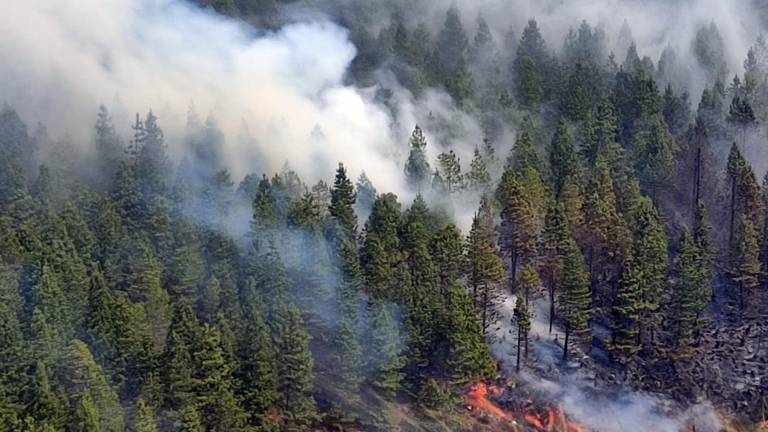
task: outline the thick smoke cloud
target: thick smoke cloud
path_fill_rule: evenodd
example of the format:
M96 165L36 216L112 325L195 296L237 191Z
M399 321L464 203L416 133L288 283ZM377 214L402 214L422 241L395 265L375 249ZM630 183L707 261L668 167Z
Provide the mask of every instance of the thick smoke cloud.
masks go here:
M190 103L214 115L227 138L224 159L237 178L253 170L258 156L266 154L266 161L258 161L266 171L276 171L287 161L308 180L329 176L338 161L345 161L355 171L364 168L373 181L384 190L398 190L401 167L393 155L389 116L373 102L367 93L342 84L346 69L356 53L343 28L326 21L290 24L275 33L255 34L253 30L178 0L68 0L62 1L32 0L4 5L0 21L0 100L14 106L28 122L43 121L53 135L70 134L76 143L90 143L87 125L93 124L97 107L102 102L111 109L117 125L127 137L132 114L153 109L160 119L172 152L182 136ZM245 126L254 140L236 139Z

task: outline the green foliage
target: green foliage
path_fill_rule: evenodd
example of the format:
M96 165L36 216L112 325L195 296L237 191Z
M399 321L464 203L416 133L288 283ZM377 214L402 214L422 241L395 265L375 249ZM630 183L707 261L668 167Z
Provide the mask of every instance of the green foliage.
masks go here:
M285 428L305 430L316 417L316 405L312 393L314 389L314 375L312 371L314 362L309 346L310 336L304 328L302 318L297 308L292 305L287 305L278 318L277 326L274 338L274 344L276 352L279 400L278 404Z
M449 349L447 363L451 384L458 386L462 386L480 379L492 379L495 372L495 364L490 355L489 349L484 339L483 329L474 309L471 298L463 286L453 284L448 292L447 304Z
M158 428L154 410L151 405L147 404L143 399L140 399L137 405L137 410L134 427L135 432L158 432Z
M403 346L398 325L387 306L380 302L376 301L368 306L368 318L369 322L365 346L368 360L366 367L369 376L372 376L371 384L384 398L393 399L401 386L401 382L405 375L401 370L405 365L405 359L402 355Z
M489 196L484 196L481 201L479 210L474 216L471 230L467 239L468 281L472 291L472 299L475 305L479 309L483 334L487 331L495 316L495 305L498 300L499 289L506 276L500 257L496 254L496 250L493 232L493 216Z
M743 311L746 307L745 300L751 290L758 286L758 277L761 272L761 265L758 258L759 252L759 247L757 233L753 224L750 220L742 216L739 220L734 240L734 249L732 257L730 273L732 280L738 285L738 294L740 307Z
M430 174L430 167L427 159L425 150L427 145L426 139L421 128L417 125L414 130L409 141L409 146L410 150L408 158L405 165L405 175L408 183L414 190L420 190L426 183Z
M588 275L585 269L584 259L575 242L571 241L563 261L563 272L560 290L561 294L560 311L560 317L566 332L566 339L564 347L564 359L568 354L568 340L571 335L583 341L589 333L588 319L590 312L590 293L588 281Z
M89 349L85 343L79 340L72 340L64 353L64 357L57 373L59 380L70 396L71 411L75 419L71 423L77 431L86 431L123 432L123 411L116 394L109 384L101 367L95 361Z
M528 353L529 334L531 327L531 321L532 315L527 306L527 302L522 295L518 295L516 301L513 313L513 320L517 327L518 340L517 341L516 369L519 373L521 362L521 350L524 345L525 357Z
M232 378L231 365L227 363L222 345L221 334L217 327L204 324L200 334L200 342L192 354L193 364L191 380L195 406L200 414L202 426L208 431L226 431L237 430L243 427L246 419L246 414L239 405L234 392L234 382Z

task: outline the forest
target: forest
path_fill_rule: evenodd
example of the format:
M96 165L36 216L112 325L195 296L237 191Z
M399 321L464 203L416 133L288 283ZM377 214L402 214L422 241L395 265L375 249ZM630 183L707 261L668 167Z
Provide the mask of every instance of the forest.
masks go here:
M768 3L758 1L714 7L712 1L648 2L618 1L618 25L572 14L586 3L538 9L529 1L510 1L523 11L515 20L497 15L498 0L471 6L441 1L159 0L88 2L111 20L141 23L124 28L85 23L73 0L49 10L46 0L31 0L1 18L0 111L0 430L31 432L481 431L758 431L765 427L768 383L768 188ZM692 11L682 31L653 35L630 16L658 13ZM50 51L32 52L33 41L52 35ZM21 17L41 26L22 29ZM700 13L727 9L721 18ZM733 32L733 21L749 28Z

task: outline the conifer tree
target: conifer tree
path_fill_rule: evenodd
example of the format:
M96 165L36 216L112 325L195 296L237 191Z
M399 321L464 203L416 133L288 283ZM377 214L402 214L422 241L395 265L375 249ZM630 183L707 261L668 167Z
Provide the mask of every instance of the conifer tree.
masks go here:
M360 220L364 222L370 214L374 202L377 196L377 191L373 184L364 171L362 171L355 185L356 193L356 200L354 210Z
M274 345L276 351L279 399L278 406L284 419L284 428L291 428L306 429L316 416L316 410L315 401L312 395L314 389L313 358L309 348L310 337L304 327L300 313L296 307L289 304L281 311L274 339Z
M416 125L409 141L409 146L410 150L408 158L405 165L405 173L408 184L415 190L420 190L425 185L430 173L430 169L426 155L426 151L427 142L425 137L421 128Z
M450 288L463 274L466 267L465 258L463 254L463 250L464 246L461 232L454 224L450 224L439 230L433 235L429 245L429 252L436 267L439 279L440 292L442 297L446 296Z
M560 286L560 279L562 275L563 260L570 244L571 236L565 212L565 208L563 204L559 203L550 206L547 212L544 229L542 235L542 270L547 288L549 299L549 330L551 333L556 311L555 301L557 288Z
M447 305L448 311L448 331L449 347L447 363L451 384L459 386L463 386L469 383L485 378L492 378L495 372L495 365L492 359L483 334L483 330L472 305L472 301L467 292L461 285L453 284L448 291Z
M202 424L205 430L222 432L236 430L243 427L246 415L242 410L234 393L234 384L232 379L230 365L226 362L221 344L221 336L218 328L204 323L200 336L200 343L193 355L192 390L195 396L195 404L200 414Z
M641 307L640 335L642 343L654 343L654 334L661 323L660 306L666 288L668 277L668 260L667 256L668 240L658 212L649 198L643 198L636 207L633 219L633 232L632 259L637 259L642 269L642 275L644 286Z
M193 404L190 403L184 406L180 413L179 428L179 432L204 432L199 413Z
M470 170L466 175L466 181L467 187L477 191L484 191L489 188L491 180L487 165L485 160L480 152L479 148L476 147L474 151L473 158L470 164Z
M559 196L562 189L567 178L577 175L578 163L570 134L564 121L560 120L552 140L550 152L550 167L554 184L555 195Z
M528 354L528 337L531 327L531 315L525 300L522 295L518 295L517 297L513 314L513 320L517 327L517 332L516 371L520 372L521 359L522 355L521 350L524 348L526 358Z
M111 117L107 109L104 105L100 105L95 126L95 146L98 157L101 178L99 180L101 185L109 185L119 167L120 162L123 158L123 146L114 128Z
M354 210L356 195L351 181L347 176L343 164L339 164L333 186L331 190L331 203L329 208L330 214L336 221L341 230L341 234L346 240L354 243L357 230L357 219Z
M505 274L501 260L496 253L493 235L493 219L492 210L488 196L484 196L481 200L479 210L474 216L471 230L467 239L467 258L469 267L468 281L472 291L472 298L481 315L481 324L484 334L494 320L496 303L500 286L505 281Z
M152 406L146 403L143 399L139 399L137 406L137 411L134 428L135 432L158 432L158 428L154 410Z
M500 250L509 260L508 270L510 275L510 279L515 279L517 275L517 269L520 264L524 265L536 255L539 231L536 221L536 214L532 203L522 185L516 178L510 176L502 187L506 191L502 194L505 198L502 204L499 242Z
M507 160L506 165L507 169L512 168L512 173L518 173L523 171L529 167L541 172L542 168L542 163L538 154L533 144L533 140L528 130L524 130L517 135L516 140L511 153Z
M69 424L68 432L101 432L107 430L101 425L97 411L97 410L89 393L85 393L79 400L74 411L71 416Z
M260 311L254 309L249 315L246 331L248 337L242 343L240 354L241 362L237 375L240 385L240 394L243 401L243 407L249 416L249 422L252 426L266 428L269 424L268 416L277 399L277 375L275 354L269 334L268 328L264 322Z
M47 427L53 430L62 428L66 419L66 413L61 399L55 394L51 384L48 369L42 361L38 360L35 364L34 369L34 373L24 392L24 415L28 418L33 418L42 431Z
M375 299L395 300L403 287L398 287L395 283L395 271L400 259L399 241L398 233L401 222L400 205L395 194L387 193L379 196L374 203L370 217L365 226L365 234L360 259L363 272L369 294Z
M199 330L190 305L187 300L181 299L175 305L163 356L166 366L163 370L163 381L166 388L167 402L170 408L179 410L192 403L193 390L192 375L192 352L199 340L198 335Z
M366 348L368 363L366 368L371 379L371 384L385 399L393 399L400 388L405 374L400 370L405 366L405 358L401 355L403 348L398 326L387 306L381 302L375 300L368 308L368 325L366 341Z
M710 295L709 281L710 277L709 260L706 252L688 232L684 230L679 243L679 252L674 264L674 271L677 278L676 283L673 287L673 293L670 313L672 321L673 346L679 350L680 355L688 355L687 348L700 330L703 321L701 316L709 301Z
M101 368L95 361L90 351L84 342L77 340L72 340L67 348L57 375L64 388L70 396L70 402L77 420L72 423L84 425L82 430L87 431L122 432L124 428L123 411L118 402L117 396L109 384Z
M574 337L582 341L589 332L588 322L590 311L590 293L587 274L585 268L584 259L574 241L572 239L563 261L563 270L560 291L561 291L560 314L565 330L565 337L563 349L563 359L567 361L570 338Z
M761 266L758 258L759 252L759 248L757 234L753 224L750 220L743 216L739 220L734 240L734 248L731 265L731 277L738 287L739 306L742 313L745 309L745 299L758 284L758 277L761 272Z
M538 273L536 269L532 264L528 264L522 269L517 286L519 289L519 295L524 298L525 303L528 304L531 296L533 294L541 287L541 281Z
M536 109L547 93L546 80L547 67L549 62L546 45L535 20L530 20L523 32L518 48L513 68L516 78L516 90L517 98L523 107Z
M462 180L460 160L454 152L451 149L449 152L438 155L438 161L439 173L447 188L448 193L454 192L462 187Z

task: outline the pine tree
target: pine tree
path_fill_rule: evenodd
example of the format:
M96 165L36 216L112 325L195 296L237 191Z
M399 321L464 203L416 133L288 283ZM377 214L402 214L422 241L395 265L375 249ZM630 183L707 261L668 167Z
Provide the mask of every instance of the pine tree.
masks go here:
M449 152L438 155L438 163L439 173L447 188L448 193L451 193L462 188L462 180L460 160L454 152L451 149Z
M341 230L341 233L347 241L354 242L357 231L357 219L354 212L354 208L356 197L352 183L347 176L343 164L339 164L333 186L331 190L331 203L329 208L330 214L336 221Z
M746 162L741 154L740 149L734 141L730 149L727 162L727 175L731 185L730 198L730 209L729 243L733 242L737 218L737 196L739 184Z
M515 177L508 177L505 185L501 186L504 188L502 205L499 244L501 252L509 259L508 269L511 281L514 283L517 276L517 269L520 264L524 265L536 255L539 231L536 221L536 212L528 195L522 184Z
M221 336L217 327L204 324L200 336L200 343L193 355L192 389L195 396L195 403L201 418L203 427L208 431L229 431L241 429L245 423L246 415L241 408L234 393L234 384L232 379L230 366L226 361L221 344Z
M268 328L264 322L260 311L254 309L249 317L246 332L249 336L242 344L240 356L243 360L237 373L240 385L240 392L243 402L243 407L249 415L249 423L255 427L268 427L269 423L268 415L274 406L277 399L277 375L275 354L269 334Z
M69 344L57 374L60 381L70 397L70 402L76 415L75 425L82 425L80 430L85 431L123 432L124 428L123 423L123 413L116 394L107 381L102 369L95 361L86 344L78 340L73 340Z
M283 417L284 427L288 429L293 428L305 430L314 419L316 415L315 401L312 395L314 388L314 375L312 371L314 363L309 347L310 336L305 329L300 313L294 305L287 305L281 313L274 338L278 379L278 389L279 395L278 406Z
M449 224L435 233L432 237L429 247L429 252L436 267L439 279L440 293L442 297L446 296L451 286L458 281L463 274L466 267L465 258L463 254L463 250L464 246L461 232L454 224Z
M757 234L753 224L750 220L742 216L739 220L734 240L734 248L731 265L731 277L738 286L738 293L740 309L742 313L745 309L745 300L748 295L758 284L758 277L761 272L761 266L758 258L759 252L759 248Z
M449 318L448 327L448 338L449 348L447 362L451 384L458 386L463 386L471 382L475 382L480 379L489 379L493 377L495 372L495 364L491 357L483 334L483 330L473 307L471 299L465 289L460 285L454 283L448 291L447 305Z
M642 343L649 346L654 343L654 335L661 322L660 308L662 299L665 292L668 279L668 260L667 256L668 240L658 212L649 198L643 198L635 210L633 229L632 259L636 259L641 271L643 286L641 305L640 338Z
M678 248L679 252L674 264L674 272L677 278L673 288L672 302L670 314L672 321L673 346L680 355L688 354L687 349L692 341L698 334L702 325L701 315L707 306L710 298L710 291L709 282L710 276L709 259L706 252L688 232L684 231L681 237Z
M583 205L583 239L581 239L587 261L593 300L593 308L609 308L611 304L611 293L619 281L621 270L622 259L626 251L630 238L625 222L618 212L616 196L607 163L602 157L598 157L594 170L586 188L586 194Z
M335 405L346 414L350 414L353 409L352 404L358 401L360 386L363 380L362 369L363 365L362 350L357 336L355 327L348 318L342 318L336 327L332 342L334 349L331 355L331 361L334 366L332 371Z
M578 164L571 137L568 131L567 125L561 119L552 140L550 152L550 167L554 184L554 190L557 197L560 194L567 178L577 175Z
M519 372L521 363L521 350L524 346L525 355L527 358L528 350L528 337L531 327L531 313L529 312L527 304L522 295L518 295L517 297L513 314L513 320L517 327L518 341L517 339L516 371Z
M158 428L154 410L151 405L147 404L143 399L139 399L137 406L137 412L134 427L134 432L158 432Z
M166 366L163 370L163 381L165 389L167 403L170 408L179 410L190 404L193 396L192 384L192 350L197 347L193 346L198 342L198 329L193 312L187 300L182 299L174 305L174 310L163 356Z
M113 126L112 119L107 109L104 105L100 105L95 126L95 146L99 163L100 175L100 185L109 185L118 169L123 156L123 145Z
M613 308L614 326L610 348L612 354L620 360L625 361L640 350L640 326L644 284L642 267L642 263L631 253L622 276L622 282L616 295L615 304Z
M97 411L90 394L86 393L79 400L69 422L68 432L101 432L107 430L101 425Z
M479 148L476 147L474 151L473 158L470 164L470 170L466 175L466 181L467 187L477 191L485 191L489 188L491 180L487 165L485 160L480 152Z
M24 415L28 418L34 419L39 426L41 430L45 430L45 426L53 430L61 428L66 420L66 414L61 400L53 391L47 367L44 363L38 360L35 364L34 369L34 373L24 392Z
M533 144L533 140L528 130L524 130L517 135L516 140L511 153L506 163L506 169L512 168L510 173L518 173L523 171L529 167L541 172L542 168L542 163L538 154Z
M530 20L523 32L518 48L513 68L516 78L516 90L517 98L522 107L533 109L537 108L542 101L547 91L545 74L548 72L547 67L549 62L546 45L535 20Z
M481 200L480 207L473 219L472 227L467 240L467 258L469 266L468 282L472 290L472 298L481 315L481 325L484 334L494 320L495 312L495 305L498 295L498 289L505 279L505 273L500 257L496 254L493 233L493 217L489 198L485 195Z
M748 100L737 95L735 95L731 102L728 115L728 121L740 128L741 138L741 145L746 147L746 135L747 129L756 123L756 118L752 107Z
M585 268L583 256L572 239L563 261L563 274L560 289L561 293L560 316L565 328L565 335L563 359L567 361L570 338L574 336L578 340L583 340L590 330L588 324L590 309L590 293L587 274Z
M527 264L522 270L517 285L519 289L519 295L523 297L526 304L527 305L532 294L534 294L541 286L541 281L538 273L536 269L532 264Z
M430 361L436 348L437 337L444 320L443 311L439 299L439 291L437 270L429 254L428 245L429 236L426 227L429 222L429 210L419 194L405 215L401 236L401 245L410 282L409 290L405 291L402 300L405 307L406 327L409 337L409 373L420 381L430 369Z
M204 432L199 413L193 404L188 404L183 407L180 413L179 428L179 432Z
M568 222L565 212L565 208L563 204L554 204L549 207L545 220L545 224L542 235L542 271L547 287L549 299L549 330L551 333L556 311L555 301L557 288L560 286L560 279L562 276L563 260L568 250L570 244L571 238Z
M425 137L421 128L417 125L414 130L409 141L410 152L405 167L405 173L408 184L415 190L420 190L425 185L430 173L430 169L426 155L426 151L427 142Z
M360 219L363 223L369 216L374 202L377 196L377 191L373 184L364 171L362 171L355 185L356 193L356 200L354 210Z
M395 270L401 258L398 233L401 221L400 205L395 194L387 193L379 196L374 203L371 214L368 221L365 225L363 245L360 258L362 268L369 294L375 299L393 300L398 297L402 287L398 287L395 283Z
M366 350L368 362L366 368L371 379L371 384L385 399L393 399L400 388L405 375L401 370L405 365L405 360L402 354L403 346L397 322L392 318L392 314L385 304L375 300L368 308L368 322Z

